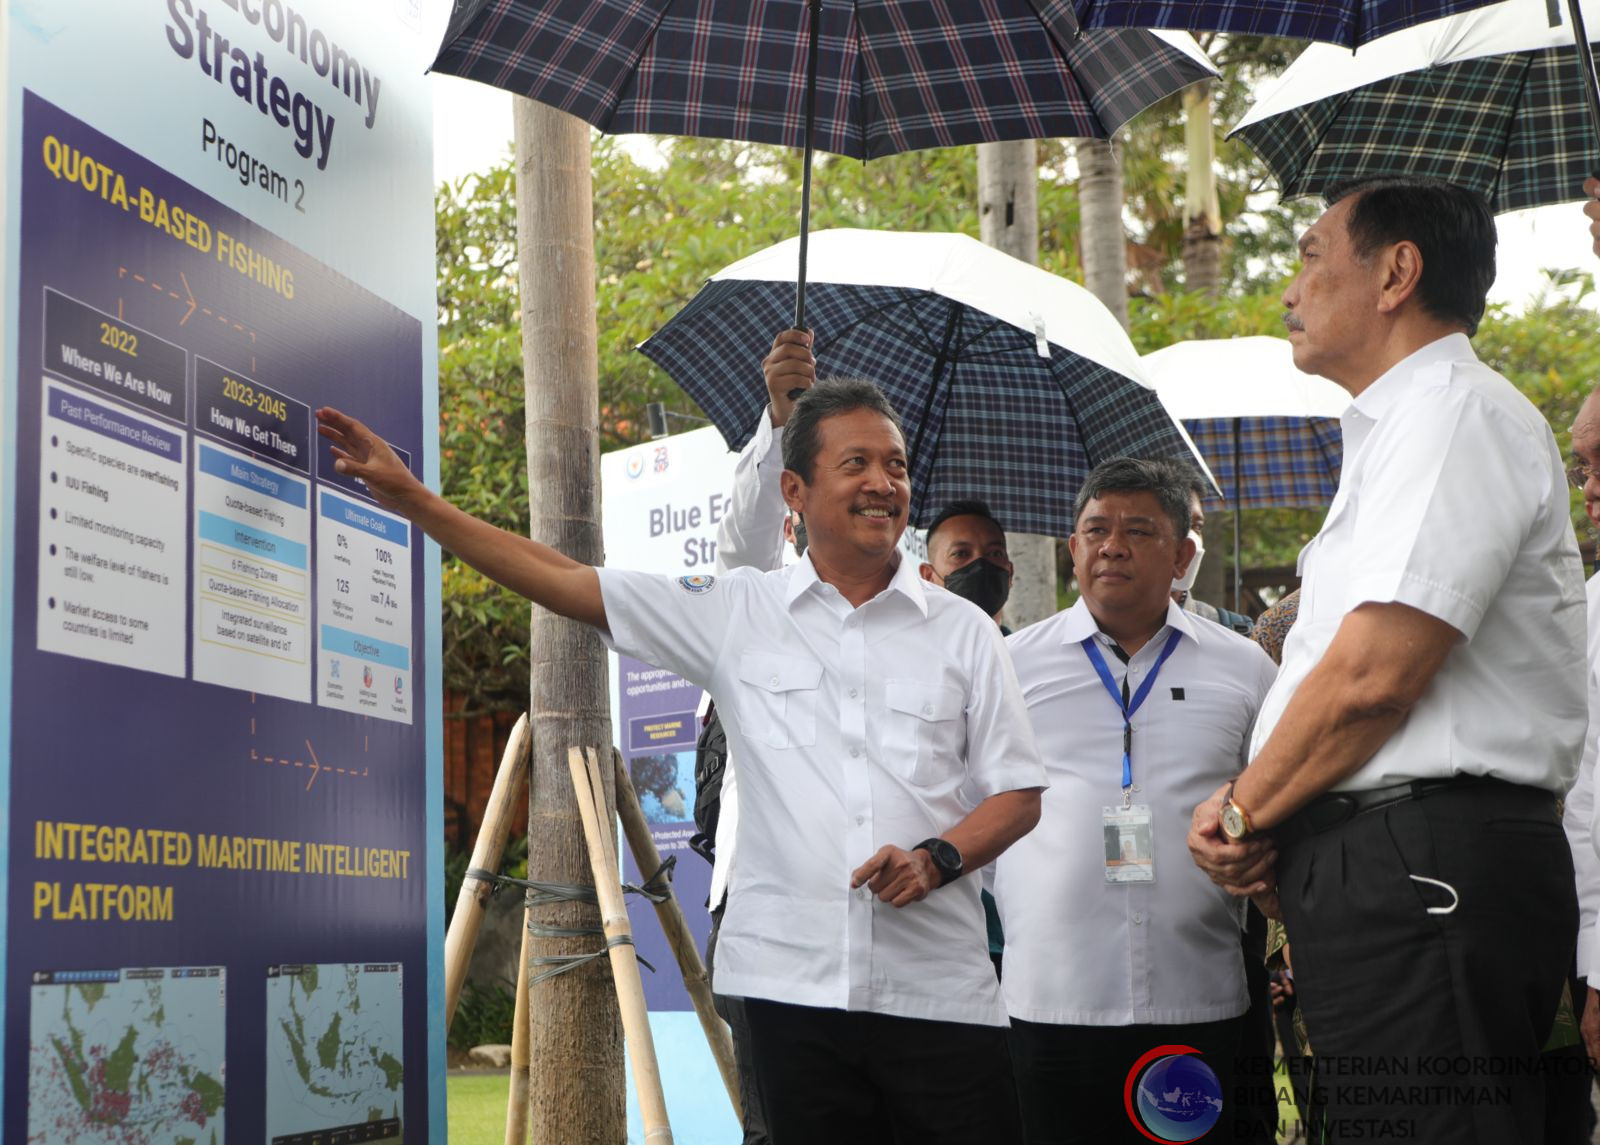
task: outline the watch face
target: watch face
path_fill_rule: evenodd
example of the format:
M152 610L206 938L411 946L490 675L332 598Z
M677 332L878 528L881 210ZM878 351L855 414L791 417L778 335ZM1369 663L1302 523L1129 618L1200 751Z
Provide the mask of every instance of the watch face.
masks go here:
M919 847L926 849L944 883L961 875L963 870L963 860L959 851L954 845L943 839L935 838L924 841Z
M1224 805L1221 814L1221 825L1224 833L1231 838L1239 839L1247 835L1247 828L1244 816L1238 807L1231 802Z

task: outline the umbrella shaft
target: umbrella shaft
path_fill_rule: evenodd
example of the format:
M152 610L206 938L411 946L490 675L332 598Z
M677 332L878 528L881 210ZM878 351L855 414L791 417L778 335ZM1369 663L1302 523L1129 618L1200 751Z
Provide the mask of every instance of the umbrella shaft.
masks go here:
M1592 50L1585 26L1581 6L1581 0L1568 0L1568 8L1571 19L1590 119L1590 124L1597 141L1600 141L1600 84L1597 80Z
M805 295L813 153L813 139L815 116L821 6L821 0L810 0L808 7L809 36L805 104L803 166L794 328L805 329Z

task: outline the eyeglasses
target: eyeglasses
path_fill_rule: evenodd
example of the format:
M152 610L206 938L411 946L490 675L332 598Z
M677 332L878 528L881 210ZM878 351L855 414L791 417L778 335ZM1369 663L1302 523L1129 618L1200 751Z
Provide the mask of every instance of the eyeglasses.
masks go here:
M1582 489L1590 479L1600 476L1600 470L1583 463L1576 463L1566 468L1564 472L1570 484L1575 488Z

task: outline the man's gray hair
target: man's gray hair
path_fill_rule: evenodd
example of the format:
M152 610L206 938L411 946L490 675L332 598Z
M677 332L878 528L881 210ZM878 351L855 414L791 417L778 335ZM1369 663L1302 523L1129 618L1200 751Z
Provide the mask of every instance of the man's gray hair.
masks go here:
M820 423L828 418L860 410L869 410L887 418L904 439L904 434L899 417L879 387L874 383L863 379L833 378L816 383L797 399L785 426L782 443L782 459L785 468L794 471L809 485L813 482L815 461L820 445Z
M1156 496L1162 509L1173 525L1175 539L1181 542L1190 532L1190 490L1205 488L1197 484L1198 474L1193 466L1185 462L1167 459L1123 457L1101 462L1090 472L1077 492L1074 502L1075 528L1090 501L1102 498L1107 493L1149 492Z

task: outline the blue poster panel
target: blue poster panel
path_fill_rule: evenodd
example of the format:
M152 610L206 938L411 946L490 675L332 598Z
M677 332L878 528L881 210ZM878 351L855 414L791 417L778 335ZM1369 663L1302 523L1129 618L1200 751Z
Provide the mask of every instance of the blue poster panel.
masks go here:
M162 65L205 68L216 102L169 124L196 137L201 159L229 175L231 203L197 164L164 162L118 108L17 83L8 93L8 295L6 362L4 795L6 820L1 1138L9 1142L331 1143L428 1141L439 1134L437 738L436 550L333 467L313 420L321 404L356 410L427 478L434 459L433 322L346 274L363 260L291 225L295 196L328 192L342 137L372 128L382 81L319 21L315 7L173 1L152 25ZM332 86L311 96L295 86L317 71L273 39L266 9L347 70L361 101ZM278 168L270 145L245 153L264 131L281 132L290 158ZM432 244L425 213L404 242ZM268 200L283 229L265 225L252 207Z

